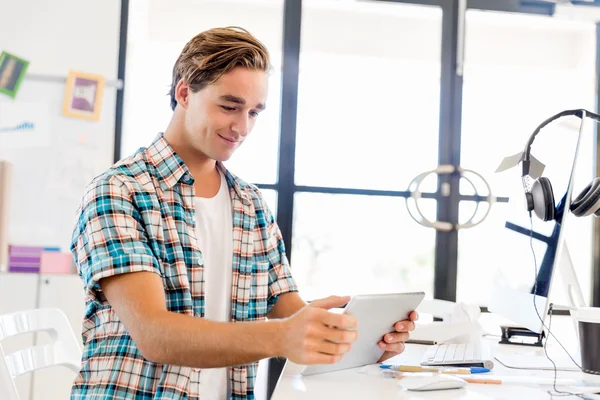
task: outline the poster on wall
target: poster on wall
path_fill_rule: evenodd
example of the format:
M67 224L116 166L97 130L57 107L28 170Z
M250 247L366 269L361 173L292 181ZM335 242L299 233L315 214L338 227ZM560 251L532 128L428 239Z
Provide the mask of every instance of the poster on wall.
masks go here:
M73 71L70 71L67 80L63 110L63 115L70 117L80 118L92 120L98 120L100 116L102 98L105 80L102 76Z
M12 98L16 97L20 85L26 73L29 63L29 62L4 51L0 55L0 92Z
M22 148L39 147L49 146L51 141L50 116L49 108L48 104L40 102L28 102L16 100L12 100L0 100L0 158L10 160L12 155L11 150Z

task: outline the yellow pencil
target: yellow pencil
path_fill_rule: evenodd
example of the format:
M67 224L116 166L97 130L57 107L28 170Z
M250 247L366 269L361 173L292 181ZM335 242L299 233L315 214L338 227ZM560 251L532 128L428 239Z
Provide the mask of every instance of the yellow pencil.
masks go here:
M501 380L491 379L477 379L465 378L461 378L464 380L469 383L484 384L502 384L502 382Z

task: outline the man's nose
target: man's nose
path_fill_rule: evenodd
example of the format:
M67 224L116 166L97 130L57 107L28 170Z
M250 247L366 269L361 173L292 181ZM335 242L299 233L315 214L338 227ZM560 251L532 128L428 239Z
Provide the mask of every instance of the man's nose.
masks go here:
M237 118L234 122L232 126L232 130L239 134L240 136L244 137L249 133L250 125L250 120L249 116L245 115Z

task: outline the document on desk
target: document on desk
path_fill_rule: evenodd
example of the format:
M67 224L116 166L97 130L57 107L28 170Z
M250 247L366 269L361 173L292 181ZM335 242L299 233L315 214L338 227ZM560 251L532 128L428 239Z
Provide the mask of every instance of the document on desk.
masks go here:
M553 364L544 356L530 355L496 354L495 359L507 368L529 370L554 370ZM556 365L558 371L579 371L579 368L566 356L564 357L552 357L552 359Z

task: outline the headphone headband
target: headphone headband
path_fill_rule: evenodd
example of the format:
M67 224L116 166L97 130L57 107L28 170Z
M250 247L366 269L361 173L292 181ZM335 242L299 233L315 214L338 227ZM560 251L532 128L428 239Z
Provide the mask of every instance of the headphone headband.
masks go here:
M552 122L563 117L568 116L576 116L583 119L583 118L588 117L597 121L600 122L600 115L589 111L584 109L576 109L572 110L566 110L559 113L547 119L540 124L534 131L527 142L525 149L523 153L522 162L522 178L529 175L531 161L530 158L531 151L531 147L538 133L546 126Z

